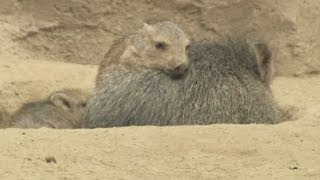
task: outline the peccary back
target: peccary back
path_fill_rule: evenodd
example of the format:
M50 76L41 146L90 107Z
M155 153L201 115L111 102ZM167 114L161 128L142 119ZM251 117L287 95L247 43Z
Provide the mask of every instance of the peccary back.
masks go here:
M84 123L87 128L107 127L137 125L157 125L161 126L170 125L202 125L218 123L233 123L237 124L260 123L276 123L279 121L278 114L278 107L274 101L272 94L261 75L257 58L253 47L248 44L245 40L232 40L230 39L223 43L195 43L190 46L188 55L191 63L190 71L184 79L176 80L172 79L166 74L156 71L145 71L140 73L124 72L116 71L107 85L98 89L94 97L90 100L88 105Z

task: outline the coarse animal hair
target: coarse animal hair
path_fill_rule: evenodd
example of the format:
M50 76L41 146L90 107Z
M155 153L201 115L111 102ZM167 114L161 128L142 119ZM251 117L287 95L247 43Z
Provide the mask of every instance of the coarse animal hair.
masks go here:
M71 129L76 128L80 128L81 126L83 116L89 95L88 93L82 90L78 89L62 89L51 94L46 99L35 102L26 103L19 109L13 113L12 118L11 127L16 128L39 128L43 127L60 129L65 128L69 128Z
M98 88L93 98L89 101L84 120L84 126L87 128L110 127L137 125L155 125L160 126L183 125L204 125L218 123L229 123L240 124L259 123L272 124L280 122L278 105L274 100L269 85L270 81L264 77L268 72L270 63L266 63L266 61L271 61L271 56L264 59L264 66L261 65L258 56L264 56L256 53L255 48L245 38L233 38L229 37L222 41L207 43L191 43L188 55L191 63L190 70L184 79L173 79L164 73L157 71L147 69L138 73L134 73L125 70L113 72L108 81L108 85Z

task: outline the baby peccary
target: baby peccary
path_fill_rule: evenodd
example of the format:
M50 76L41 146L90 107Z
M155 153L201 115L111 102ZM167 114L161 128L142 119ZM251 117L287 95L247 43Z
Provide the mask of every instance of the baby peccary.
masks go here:
M96 89L102 88L113 79L115 74L119 71L131 73L143 71L145 69L151 69L154 71L160 71L165 73L174 78L179 78L184 76L188 69L189 64L186 52L186 48L189 44L189 40L185 33L174 23L168 21L164 21L152 25L144 24L144 27L133 33L116 40L100 64L96 81Z
M5 128L9 127L11 119L10 115L9 114L4 108L0 106L0 128Z
M87 102L88 94L78 89L65 89L52 93L47 99L37 102L28 103L24 105L17 111L12 115L12 120L11 127L16 128L39 128L44 127L61 129L64 128L77 128L81 127L82 117L84 113L86 104Z
M269 88L270 78L269 79L271 60L271 55L266 45L251 45L245 40L227 38L226 41L214 43L197 43L190 45L189 52L190 64L190 70L184 79L174 80L163 73L151 70L146 70L139 73L131 73L119 71L114 71L108 82L108 86L98 88L95 95L89 102L85 116L85 127L89 128L123 126L136 125L157 125L161 126L172 125L204 125L216 123L232 123L237 124L260 123L272 124L279 122L279 113L277 104L274 102L272 94Z

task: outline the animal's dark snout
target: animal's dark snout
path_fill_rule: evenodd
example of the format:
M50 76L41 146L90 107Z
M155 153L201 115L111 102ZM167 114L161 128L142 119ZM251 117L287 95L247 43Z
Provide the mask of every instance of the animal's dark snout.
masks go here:
M172 78L177 79L184 77L188 72L189 68L188 64L183 64L179 65L172 70L171 73Z

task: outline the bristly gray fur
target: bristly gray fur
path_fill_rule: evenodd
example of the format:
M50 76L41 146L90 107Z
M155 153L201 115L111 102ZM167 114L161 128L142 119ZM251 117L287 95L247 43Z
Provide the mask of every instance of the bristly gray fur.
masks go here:
M86 104L90 94L79 89L63 89L53 93L46 99L34 102L27 103L23 105L20 109L13 113L12 118L11 127L16 128L39 128L44 127L51 128L62 129L69 128L67 129L80 128L82 125L83 120L82 120L85 109Z
M229 38L225 42L213 43L195 43L191 44L188 55L191 63L190 70L185 78L177 80L172 79L167 75L159 71L145 69L143 72L135 73L128 71L116 71L108 81L108 85L97 89L95 95L89 102L85 116L84 125L87 128L110 127L136 125L155 125L159 126L182 125L204 125L218 123L232 123L237 124L260 123L273 124L279 122L279 112L278 107L274 100L271 92L266 83L260 68L265 66L259 66L254 47L248 44L246 40Z

